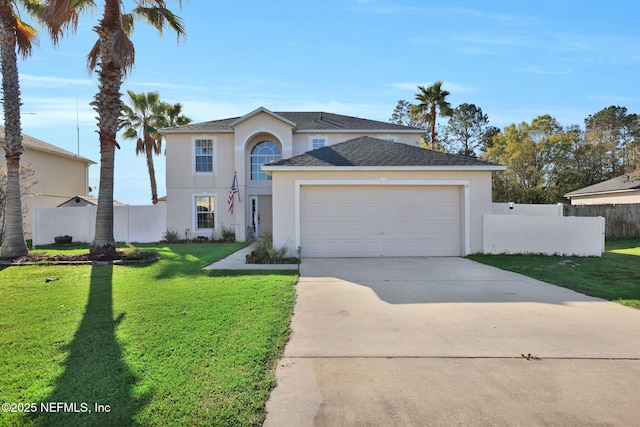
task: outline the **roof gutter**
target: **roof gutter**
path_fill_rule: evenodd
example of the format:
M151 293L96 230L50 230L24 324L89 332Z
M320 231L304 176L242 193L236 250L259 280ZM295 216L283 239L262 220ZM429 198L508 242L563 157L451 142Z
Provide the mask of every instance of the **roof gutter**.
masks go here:
M573 197L590 196L599 195L614 194L630 192L636 192L640 191L640 188L634 188L632 189L625 189L617 190L601 191L591 192L579 193L575 193L571 192L564 195L564 197L570 199Z
M376 171L467 171L501 171L506 170L506 166L498 165L474 166L271 166L266 164L261 167L262 171L269 176L274 172L304 172L319 171L328 172Z

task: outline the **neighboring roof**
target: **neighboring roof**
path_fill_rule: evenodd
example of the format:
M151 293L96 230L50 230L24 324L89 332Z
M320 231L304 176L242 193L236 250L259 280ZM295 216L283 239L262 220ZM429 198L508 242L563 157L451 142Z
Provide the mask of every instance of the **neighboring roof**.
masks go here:
M453 169L466 168L480 168L488 170L505 170L504 166L470 157L439 152L402 143L387 141L366 136L353 139L333 145L327 146L298 155L266 164L262 167L265 171L286 168L302 168L363 167L429 167Z
M565 197L570 198L576 196L582 196L605 193L640 190L640 173L635 172L616 177L606 181L579 189L565 194Z
M22 143L23 147L49 153L82 161L89 164L96 164L96 162L78 155L53 145L32 137L23 133L22 135L23 139ZM4 126L0 126L0 141L4 146L5 138L5 131Z
M244 116L198 123L175 127L162 129L163 133L222 132L232 132L235 125L261 112L271 115L293 126L296 132L332 132L367 131L419 133L425 133L423 129L349 116L331 113L321 112L272 112L262 107Z
M85 201L86 202L91 205L97 206L98 204L98 198L94 197L86 196L75 196L58 205L57 207L59 207L76 199L80 199ZM124 204L118 201L114 200L113 202L113 206L125 206Z

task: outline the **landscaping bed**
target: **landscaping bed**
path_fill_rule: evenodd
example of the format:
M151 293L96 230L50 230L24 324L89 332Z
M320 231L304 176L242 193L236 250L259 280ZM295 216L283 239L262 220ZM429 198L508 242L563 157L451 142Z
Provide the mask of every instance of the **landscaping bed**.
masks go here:
M93 255L89 253L89 248L87 243L59 243L57 244L39 246L35 249L30 250L27 255L6 259L0 259L0 265L20 265L43 264L89 264L99 262L128 263L139 263L152 262L159 259L158 253L152 249L137 246L130 244L120 244L115 253L108 255Z
M273 240L271 235L266 235L255 244L255 249L246 255L246 264L300 264L300 257L288 257L289 248L285 246L278 248L274 247Z

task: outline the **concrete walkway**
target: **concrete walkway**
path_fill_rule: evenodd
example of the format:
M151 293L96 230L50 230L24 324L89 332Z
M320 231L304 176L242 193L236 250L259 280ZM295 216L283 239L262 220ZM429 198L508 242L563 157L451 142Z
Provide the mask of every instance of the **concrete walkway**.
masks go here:
M250 254L255 248L255 243L254 243L232 254L227 257L204 268L206 270L298 270L299 266L298 264L246 264L246 255Z
M460 258L379 258L373 259L302 259L290 340L277 369L277 383L268 403L265 426L348 426L352 425L417 426L463 425L468 426L539 426L640 425L640 311Z

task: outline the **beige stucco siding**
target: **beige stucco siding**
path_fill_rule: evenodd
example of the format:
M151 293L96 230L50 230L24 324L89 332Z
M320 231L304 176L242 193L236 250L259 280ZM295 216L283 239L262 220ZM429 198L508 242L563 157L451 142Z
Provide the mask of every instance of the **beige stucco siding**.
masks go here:
M228 133L208 134L202 134L194 134L172 135L167 139L166 148L167 158L172 160L166 164L166 180L168 188L210 188L217 185L219 181L229 181L226 185L231 185L229 176L233 177L233 164L232 160L234 155L233 134ZM196 139L213 139L214 163L212 172L195 172L195 143Z
M586 205L609 204L631 204L640 203L640 191L634 190L636 191L629 191L605 194L575 196L571 197L571 205Z
M250 172L250 152L254 145L264 140L271 140L280 147L284 157L290 157L291 151L292 129L290 125L264 113L259 113L249 119L238 123L234 127L234 132L216 132L197 134L172 134L167 136L167 158L172 160L167 165L167 227L182 235L188 228L194 236L204 233L195 227L194 198L199 195L211 195L215 197L215 213L216 234L223 228L234 229L239 240L245 240L248 211L246 207L249 195L271 195L271 181L251 181ZM204 173L194 172L195 139L214 139L214 171ZM235 200L234 213L229 213L227 201L234 173L237 173L238 195Z
M297 155L312 150L312 138L325 138L328 146L333 145L355 138L363 136L369 136L381 139L392 139L396 142L399 142L415 146L419 146L420 134L416 133L402 133L392 134L388 132L364 131L348 132L340 133L328 132L324 133L320 132L303 132L295 134L293 140L293 155Z
M307 185L378 185L382 186L397 185L405 185L409 187L413 185L451 185L460 187L463 195L463 206L464 212L461 227L461 232L465 239L463 251L467 253L482 252L482 214L491 213L491 171L387 171L340 170L338 171L273 171L273 200L277 207L274 214L273 225L274 245L279 246L287 246L295 251L300 243L299 228L299 208L301 188Z
M29 189L29 194L23 198L27 213L24 219L26 238L31 238L32 228L32 215L34 207L56 207L70 198L78 195L85 196L89 194L88 185L89 185L88 172L89 164L86 159L62 156L25 147L21 160L21 165L30 167L35 173L33 180L37 183ZM6 168L6 161L3 154L0 158L0 168ZM4 152L4 145L0 143L0 152Z
M271 134L277 138L282 145L284 157L290 157L292 142L292 132L293 130L291 125L265 113L259 113L247 120L240 122L234 126L235 140L236 147L241 151L247 148L253 136L263 133Z

